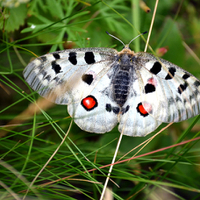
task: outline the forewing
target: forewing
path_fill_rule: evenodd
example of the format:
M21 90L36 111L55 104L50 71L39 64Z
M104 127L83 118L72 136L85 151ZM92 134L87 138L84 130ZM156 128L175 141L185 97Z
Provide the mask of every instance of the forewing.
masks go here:
M47 54L43 56L37 58L28 64L23 73L25 79L32 89L38 92L42 96L58 104L69 104L70 102L78 100L83 93L89 93L89 91L84 89L85 84L87 84L86 81L91 82L95 79L96 80L101 77L101 73L105 74L109 69L110 64L114 61L111 60L117 51L113 49L103 48L85 48L83 49L78 49L59 51L52 53ZM83 76L85 73L89 75L84 77ZM83 77L85 79L83 82ZM91 86L91 90L93 89ZM53 98L49 98L52 96Z
M108 73L112 73L111 65L113 64L117 50L106 48L85 48L83 49L79 49L67 50L50 53L35 59L35 60L28 64L24 71L24 77L33 90L37 91L40 95L58 104L67 104L69 113L74 119L78 126L86 131L99 133L103 133L111 130L117 123L117 116L113 113L106 112L105 109L106 103L115 105L105 93L107 87L107 93L110 92L111 79L109 78ZM89 96L95 99L96 103L93 108L89 109L83 106L83 99Z
M190 73L167 61L163 59L158 59L152 55L147 53L138 53L138 60L141 60L136 64L140 64L143 68L140 71L141 82L143 82L142 94L141 99L143 105L146 111L153 117L157 120L164 122L176 122L184 120L200 114L200 81Z

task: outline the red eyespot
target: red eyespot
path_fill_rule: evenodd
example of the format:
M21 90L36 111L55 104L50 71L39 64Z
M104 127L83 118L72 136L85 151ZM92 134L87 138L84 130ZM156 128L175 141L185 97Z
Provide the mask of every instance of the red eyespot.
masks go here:
M149 111L150 113L152 109L152 106L148 103L142 103L144 104L140 103L139 103L137 107L137 111L143 116L144 116L144 117L149 115Z
M157 82L156 79L152 78L151 77L148 81L148 83L156 87L157 86Z
M141 114L146 115L148 112L144 109L143 105L139 105L138 108Z
M93 109L98 106L98 105L97 101L95 97L90 95L91 96L88 96L81 101L81 105L88 111L92 110Z

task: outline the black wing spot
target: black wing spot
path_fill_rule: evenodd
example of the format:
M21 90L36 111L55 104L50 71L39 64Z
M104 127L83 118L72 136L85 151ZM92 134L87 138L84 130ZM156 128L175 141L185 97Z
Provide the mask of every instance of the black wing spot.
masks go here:
M119 114L120 110L120 108L118 107L112 107L111 104L106 104L106 111L111 112L112 110L114 114Z
M175 74L176 70L174 67L170 67L169 70L169 71L166 77L165 76L165 80L169 80L173 78Z
M126 113L126 111L127 113L130 108L129 104L128 106L127 104L126 108L122 108L122 115Z
M60 55L57 53L53 53L54 58L56 59L60 59Z
M87 64L91 64L95 63L95 59L93 58L95 58L93 52L85 52L85 58L84 56L85 61Z
M106 104L106 111L111 112L112 111L112 107L111 104Z
M200 86L200 82L196 80L194 83L194 86L199 87Z
M145 87L145 91L146 95L148 93L154 92L156 89L154 85L150 84L146 84Z
M91 84L94 79L93 80L93 75L89 74L83 74L82 76L82 80L89 85Z
M119 107L113 107L113 112L116 114L118 114L120 110Z
M47 61L47 57L46 56L42 56L40 57L44 63L45 62Z
M76 65L77 63L77 56L76 52L70 52L69 54L69 58L67 59L72 63L70 64Z
M47 74L47 72L43 70L40 72L43 76L43 78L45 78Z
M195 96L199 95L199 92L197 88L193 93Z
M189 74L185 74L181 77L185 80L187 79L191 76Z
M167 99L168 104L169 106L174 105L175 102L173 97L171 97Z
M59 77L54 77L53 80L54 80L58 83L60 79Z
M156 75L157 74L161 71L162 66L160 62L156 61L153 66L150 70L150 72Z
M44 78L47 79L49 82L51 79L51 75L48 75Z
M176 96L175 99L176 102L182 102L182 99L178 96Z
M60 65L55 62L57 61L52 61L51 66L52 64L52 69L54 70L56 74L61 73L61 69Z
M184 84L180 84L178 88L178 93L181 94L183 93L181 92L184 92L188 86L189 85L185 82Z

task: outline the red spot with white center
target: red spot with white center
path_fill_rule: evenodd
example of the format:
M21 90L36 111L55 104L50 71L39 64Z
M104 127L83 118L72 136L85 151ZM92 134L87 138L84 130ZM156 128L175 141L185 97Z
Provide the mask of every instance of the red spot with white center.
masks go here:
M96 73L92 70L89 71L85 73L87 74L91 74L95 80L96 76Z
M81 105L88 111L92 110L99 105L98 104L98 103L95 97L90 95L91 96L88 96L81 101Z
M152 108L151 104L145 102L143 103L139 103L137 107L137 110L141 115L145 117L149 115L149 114L152 110Z
M156 87L157 85L157 80L154 78L149 78L147 82L152 85Z

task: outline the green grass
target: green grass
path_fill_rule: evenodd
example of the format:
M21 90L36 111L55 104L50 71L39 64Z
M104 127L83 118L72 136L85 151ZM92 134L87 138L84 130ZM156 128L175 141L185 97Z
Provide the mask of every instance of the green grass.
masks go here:
M3 7L0 21L1 31L0 56L0 88L1 92L0 109L0 186L0 199L99 199L109 167L103 167L111 163L119 135L117 127L110 132L102 135L84 132L73 123L70 128L71 119L68 114L66 106L55 105L44 111L42 106L35 111L35 107L27 107L38 101L39 95L30 89L23 78L22 72L26 65L35 55L39 56L59 49L85 47L113 47L120 51L123 47L120 43L107 35L105 31L109 32L127 43L140 32L148 31L152 17L155 1L150 1L148 5L151 9L151 13L145 13L135 1L94 1L34 0L15 8ZM199 199L200 195L199 147L198 140L160 151L121 163L115 165L108 186L113 192L114 199L163 199L175 197L179 199ZM175 1L163 0L159 2L151 37L149 43L155 53L158 48L168 46L168 52L162 57L176 64L200 78L200 71L199 62L185 47L186 43L197 56L200 52L199 32L200 26L199 19L199 1L193 1ZM142 155L187 140L198 137L199 127L198 117L181 123L173 124L156 137L136 155ZM163 124L158 130L144 138L137 138L124 136L121 143L117 160L167 125ZM136 51L144 51L145 41L141 37L133 41L130 47ZM139 147L121 159L130 159L142 147ZM27 113L26 119L21 120L21 113ZM31 25L35 25L36 29L30 29ZM67 45L66 41L73 41ZM195 129L191 130L195 123ZM144 35L145 40L148 35Z

